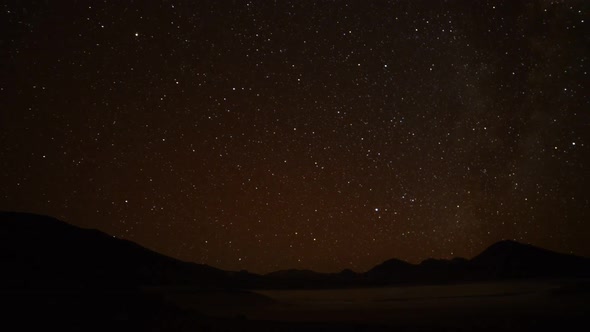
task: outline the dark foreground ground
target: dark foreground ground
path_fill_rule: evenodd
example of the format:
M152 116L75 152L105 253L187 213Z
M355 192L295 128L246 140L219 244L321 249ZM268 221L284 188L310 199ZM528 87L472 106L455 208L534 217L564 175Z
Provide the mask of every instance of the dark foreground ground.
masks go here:
M1 295L3 324L11 328L4 331L50 330L71 331L330 331L574 331L588 331L590 314L590 280L582 279L515 281L433 286L416 286L336 290L268 290L251 292L203 291L174 287L145 289L137 292L107 290L92 292L58 291L37 291L5 292Z
M446 331L483 330L537 330L552 327L559 330L567 326L574 327L580 324L588 325L587 320L590 316L590 290L588 281L578 280L552 280L550 281L518 281L439 286L394 287L390 288L312 291L270 291L261 293L284 303L284 306L275 306L264 312L252 313L251 318L271 318L283 321L326 321L344 323L375 324L397 330L442 330Z
M158 290L169 302L187 310L194 310L215 317L227 317L226 322L240 320L240 324L231 327L242 328L288 330L410 331L531 331L588 330L590 314L590 280L581 279L553 280L514 281L432 286L418 286L333 290L263 290L255 293L265 296L258 298L250 294L224 295L218 298L213 294L204 295L181 289Z
M237 291L202 291L176 287L144 289L136 292L107 290L91 292L63 291L24 291L4 292L1 297L3 331L59 330L64 331L338 331L586 331L590 329L590 280L582 279L514 281L434 286L413 286L378 288L326 290L269 290L249 292Z

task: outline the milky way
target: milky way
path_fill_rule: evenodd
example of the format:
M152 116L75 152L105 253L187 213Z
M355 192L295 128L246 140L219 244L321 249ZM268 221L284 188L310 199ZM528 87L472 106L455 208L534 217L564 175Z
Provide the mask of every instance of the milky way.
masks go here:
M227 269L260 272L289 268L337 271L347 267L361 272L393 256L416 263L428 257L471 257L496 240L512 239L570 253L590 256L590 150L588 1L179 1L12 1L1 4L0 147L0 209L45 213L83 227L95 228L174 257Z

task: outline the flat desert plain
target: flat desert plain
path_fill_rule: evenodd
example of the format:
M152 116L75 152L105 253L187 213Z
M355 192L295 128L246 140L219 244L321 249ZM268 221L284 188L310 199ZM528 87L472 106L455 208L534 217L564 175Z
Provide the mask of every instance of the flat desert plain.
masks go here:
M277 301L276 305L244 312L248 319L302 322L316 322L374 324L384 326L428 327L467 328L505 328L540 325L545 327L572 323L590 318L590 280L536 280L428 286L413 286L378 288L325 290L290 290L256 291Z
M298 290L262 290L213 293L181 289L160 289L167 299L180 307L214 317L238 318L246 324L263 323L254 327L263 329L268 327L321 330L353 330L374 331L391 330L414 331L497 331L536 331L572 329L587 325L587 321L590 316L590 279L552 279L541 280L503 281L465 284L338 289Z

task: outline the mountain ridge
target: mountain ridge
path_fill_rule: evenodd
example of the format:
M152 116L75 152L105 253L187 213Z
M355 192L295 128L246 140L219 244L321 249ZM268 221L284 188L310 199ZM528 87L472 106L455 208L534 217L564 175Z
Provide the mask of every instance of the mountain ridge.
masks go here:
M226 271L204 264L185 262L153 251L131 241L116 238L98 230L81 228L48 216L16 212L0 212L0 255L9 272L0 277L3 287L30 287L42 285L109 287L123 287L141 285L157 285L184 284L204 289L232 288L236 289L275 288L330 288L386 285L391 284L418 284L464 282L513 278L566 277L590 277L590 259L583 257L560 253L510 240L496 242L471 259L455 258L451 260L428 258L416 265L396 258L387 260L364 272L356 272L346 269L336 273L322 273L309 270L288 269L276 271L263 275L242 271Z

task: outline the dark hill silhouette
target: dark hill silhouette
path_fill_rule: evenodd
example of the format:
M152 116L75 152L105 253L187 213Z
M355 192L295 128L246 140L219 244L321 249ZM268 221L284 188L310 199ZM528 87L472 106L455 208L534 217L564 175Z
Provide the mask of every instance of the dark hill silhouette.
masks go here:
M183 262L154 252L129 241L118 239L96 230L78 228L50 217L26 213L0 212L0 261L2 265L0 276L0 292L3 326L18 326L21 331L43 329L67 331L186 331L188 326L198 327L187 330L230 330L243 329L244 322L236 319L218 319L182 309L167 300L159 288L169 286L189 288L196 299L225 299L230 304L237 302L241 305L265 305L273 301L261 295L232 289L254 280L257 276L247 273L237 273L220 270L206 265ZM246 330L259 330L259 325L251 322Z
M278 304L269 298L242 289L326 288L371 287L390 285L452 283L522 278L557 277L590 277L590 259L555 252L511 241L502 241L491 246L471 260L459 258L451 260L428 259L419 264L412 264L396 259L388 260L361 274L347 269L337 273L319 273L307 270L282 270L262 276L243 271L231 272L204 265L185 262L162 255L129 241L118 239L99 231L79 228L49 217L26 213L0 212L0 256L2 267L0 275L0 295L5 305L0 308L7 325L10 320L25 330L36 330L30 326L38 325L44 329L77 331L130 330L178 331L193 330L341 330L345 328L354 329L347 324L324 325L312 323L289 323L258 321L232 317L214 318L212 312L202 311L204 307L214 307L229 316L245 307L263 311ZM569 288L559 288L560 292L568 296ZM183 306L186 296L190 307Z
M264 276L265 282L257 286L260 288L285 288L289 289L312 288L340 288L353 287L367 284L362 275L349 269L345 269L338 273L321 273L309 270L288 269L290 270L281 270L269 273Z
M559 253L533 246L528 244L524 244L509 240L496 242L470 261L473 268L478 273L480 277L497 278L515 278L538 277L557 277L566 276L575 277L590 276L590 259L566 254Z
M312 278L323 279L327 274L320 273L310 270L290 269L288 270L281 270L272 272L265 275L270 278L278 278L276 279L285 278L293 278L314 279Z
M451 260L428 259L416 265L395 259L389 260L377 266L365 273L366 279L373 283L383 284L402 283L436 283L461 282L523 278L562 277L590 277L590 259L551 251L526 244L505 240L493 244L471 260L460 258L455 258Z
M183 262L154 252L129 241L115 238L97 230L79 228L50 217L24 213L1 212L0 217L0 253L4 271L0 276L0 287L14 288L78 288L82 287L103 288L126 288L142 285L190 284L196 287L206 289L230 287L237 287L240 279L255 279L255 276L228 272L205 265Z
M494 244L472 259L456 258L452 260L427 259L419 264L413 264L396 259L390 259L361 274L347 269L339 273L320 273L308 270L285 270L273 272L263 276L242 271L238 272L224 271L207 265L184 262L154 252L129 241L115 238L99 231L76 227L50 217L26 213L0 212L0 255L4 271L0 276L0 289L69 288L126 288L142 286L183 285L202 290L223 289L305 288L328 288L370 286L393 284L421 284L492 280L512 278L559 277L590 277L590 259L563 254L512 241L502 241Z
M419 275L419 269L416 265L397 259L390 259L376 266L365 273L366 276L369 282L386 283L393 283L404 282L409 280L413 280Z

